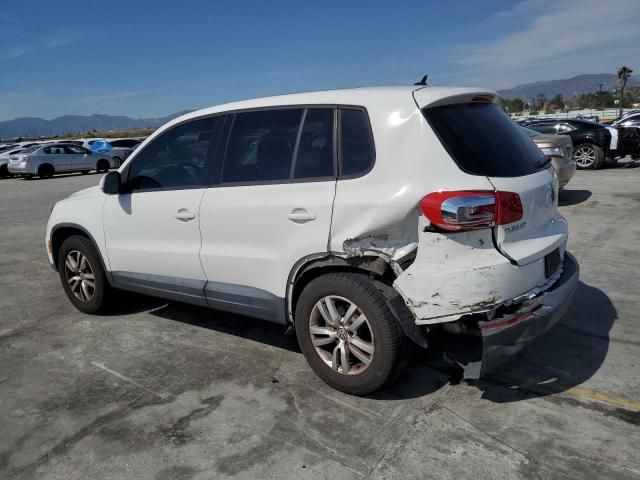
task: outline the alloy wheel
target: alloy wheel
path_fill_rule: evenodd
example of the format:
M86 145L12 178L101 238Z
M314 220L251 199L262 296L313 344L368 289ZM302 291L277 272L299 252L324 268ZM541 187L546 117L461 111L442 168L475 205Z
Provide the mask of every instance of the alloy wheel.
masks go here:
M309 331L312 343L316 352L326 365L336 372L345 375L353 375L362 373L371 364L374 354L374 338L372 329L367 318L357 305L345 298L338 296L330 295L322 298L314 305L309 318Z
M583 146L574 151L574 158L578 166L585 168L589 167L594 164L596 158L596 154L593 148L588 146Z
M88 302L92 299L95 292L95 277L90 264L86 256L77 250L72 250L67 256L65 262L65 275L71 291L76 298L83 302Z

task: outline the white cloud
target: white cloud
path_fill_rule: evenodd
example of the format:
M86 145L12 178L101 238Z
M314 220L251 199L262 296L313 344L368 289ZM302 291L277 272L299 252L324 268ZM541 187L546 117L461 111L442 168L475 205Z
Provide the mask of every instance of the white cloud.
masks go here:
M0 48L0 61L10 60L16 58L41 50L51 49L72 43L81 39L82 35L79 33L63 30L48 32L39 38L28 42L10 44L7 46ZM1 39L3 44L7 44L11 41L15 41L12 36L4 34Z
M640 65L633 65L640 57L640 2L636 0L588 0L557 2L546 0L535 0L516 4L511 10L496 13L488 20L502 23L506 27L511 22L526 25L521 30L483 44L472 44L456 48L457 63L467 78L471 77L493 88L509 87L517 83L566 77L581 73L593 73L614 72L619 65L626 64L637 70Z

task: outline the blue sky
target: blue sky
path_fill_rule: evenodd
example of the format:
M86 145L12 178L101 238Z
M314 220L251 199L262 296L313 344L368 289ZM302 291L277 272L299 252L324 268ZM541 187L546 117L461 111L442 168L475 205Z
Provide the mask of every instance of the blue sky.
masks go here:
M161 116L181 110L198 108L243 98L329 88L411 83L427 72L433 84L475 85L497 89L533 81L568 77L581 73L613 72L623 63L640 72L640 0L529 0L520 2L499 0L399 1L227 1L163 0L95 1L89 0L29 1L1 0L0 27L0 121L21 116L39 116L49 119L60 115L101 113L126 115L138 118Z

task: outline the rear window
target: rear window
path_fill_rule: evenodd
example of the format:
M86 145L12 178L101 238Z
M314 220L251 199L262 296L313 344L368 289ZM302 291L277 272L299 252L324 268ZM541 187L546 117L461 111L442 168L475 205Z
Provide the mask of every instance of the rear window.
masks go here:
M539 171L533 164L543 156L526 132L519 127L496 105L483 103L448 105L424 109L423 113L443 145L461 170L471 174L495 177L514 177L527 175Z
M25 153L25 154L34 152L40 148L40 146L39 145L35 145L21 150L20 153Z

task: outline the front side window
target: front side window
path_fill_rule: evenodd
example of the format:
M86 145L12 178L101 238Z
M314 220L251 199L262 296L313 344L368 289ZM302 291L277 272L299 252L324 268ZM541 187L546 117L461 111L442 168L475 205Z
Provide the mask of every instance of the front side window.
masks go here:
M214 117L191 121L177 126L164 133L146 146L133 161L129 167L127 184L128 190L140 190L174 188L186 188L204 185L206 160L210 145L211 133L218 118Z
M90 152L86 149L82 147L74 145L65 145L65 153L70 154L89 154Z
M345 176L362 174L371 168L374 162L375 152L368 117L365 111L352 109L340 109L340 155L341 175Z

